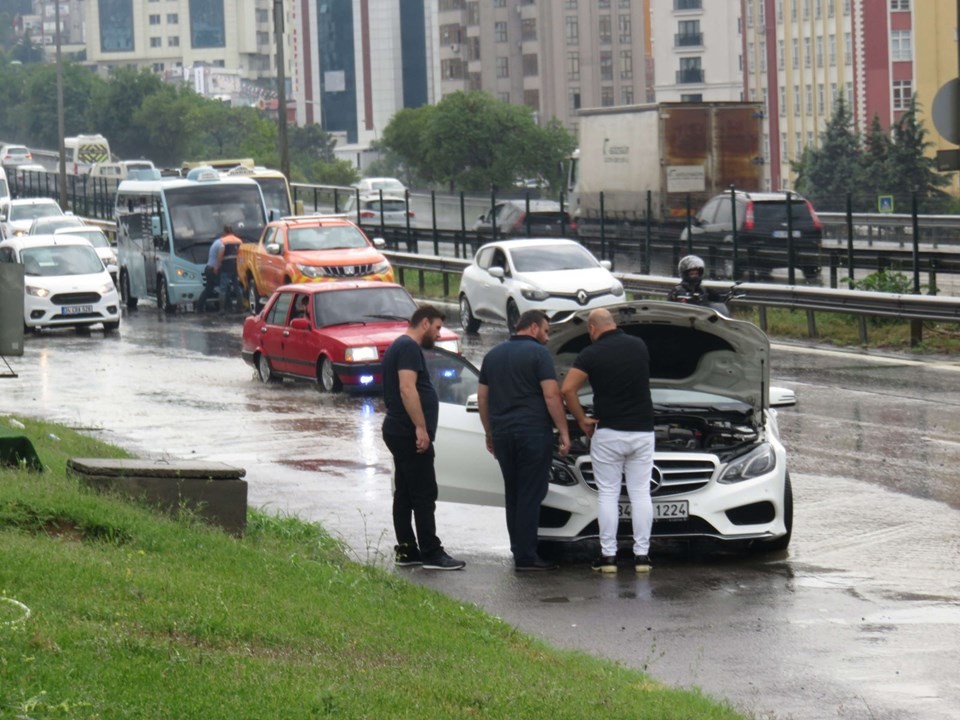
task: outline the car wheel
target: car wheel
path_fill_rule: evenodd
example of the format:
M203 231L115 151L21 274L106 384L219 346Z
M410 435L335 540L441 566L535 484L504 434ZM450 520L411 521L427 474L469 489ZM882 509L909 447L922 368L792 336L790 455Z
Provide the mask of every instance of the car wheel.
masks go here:
M820 271L820 267L811 266L802 268L802 270L805 280L810 281L819 279Z
M114 322L103 322L103 329L105 333L110 333L114 332L118 330L120 326L120 321Z
M328 393L335 393L342 391L342 384L335 371L331 360L327 357L322 357L319 362L318 373L318 383L322 391Z
M475 333L480 329L481 321L474 317L470 303L466 296L462 294L459 300L459 315L462 328L469 333Z
M509 334L514 334L520 317L520 312L515 302L512 298L508 300L506 308L506 317Z
M265 353L261 352L257 358L257 369L259 379L264 383L279 382L281 379L273 373L269 360Z
M788 473L785 479L783 504L784 520L786 530L786 534L773 540L760 543L756 548L762 552L778 552L787 550L791 541L793 521L793 498L791 481Z
M138 302L138 298L131 296L129 276L127 272L123 271L120 276L120 293L123 301L127 308L131 310L136 309Z
M248 308L251 315L255 315L259 313L262 308L255 282L252 276L248 276L247 283L247 292Z
M176 306L170 304L169 292L166 280L162 276L158 277L157 298L157 304L159 309L168 314L173 314L176 310Z

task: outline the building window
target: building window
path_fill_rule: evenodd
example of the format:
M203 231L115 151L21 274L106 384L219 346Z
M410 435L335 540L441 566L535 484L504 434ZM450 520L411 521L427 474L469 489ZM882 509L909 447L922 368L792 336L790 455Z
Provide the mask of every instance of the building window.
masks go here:
M679 47L694 46L702 46L703 42L699 20L691 20L687 21L678 21L678 31L675 37L675 46Z
M166 18L167 24L173 25L177 25L179 22L178 13L168 13Z
M681 102L693 102L698 103L703 101L703 97L702 93L697 93L695 94L681 94L680 98Z
M442 45L459 44L461 41L461 36L462 28L460 24L446 24L440 26L440 41Z
M608 44L612 43L612 17L608 14L599 16L599 40L601 44Z
M817 87L817 110L819 114L824 114L824 105L825 99L824 90L824 86L821 82Z
M577 86L569 89L568 97L569 101L569 108L572 114L581 108L581 99L580 90Z
M609 51L600 51L600 79L608 81L613 79L613 53Z
M537 39L537 22L536 18L524 18L521 22L521 38L525 41L530 40L532 41Z
M162 47L162 38L158 37L150 37L150 47L154 48L158 47Z
M565 0L565 6L564 4L565 9L571 10L575 10L578 8L578 4L577 0Z
M786 116L786 106L787 102L786 95L786 91L784 87L780 85L779 90L779 116Z
M782 71L785 67L785 48L783 39L778 39L778 47L777 51L778 65L778 69Z
M535 89L524 90L524 105L538 113L540 104L539 99L539 90Z
M809 69L811 66L811 40L808 36L803 39L804 67Z
M158 14L154 14L149 16L149 25L161 25L161 16Z
M441 72L444 79L464 79L464 64L461 59L457 58L444 60L441 61Z
M468 86L469 90L473 91L477 91L482 90L482 77L481 73L468 73Z
M787 137L786 133L780 133L780 146L781 154L783 161L787 161L788 157Z
M462 10L464 6L464 0L439 0L439 12L454 10Z
M851 12L851 4L850 0L843 0L843 16L849 16Z
M828 43L829 49L829 63L831 67L835 67L837 63L837 56L836 37L834 34L830 34Z
M908 61L912 59L911 34L910 30L891 31L891 61Z
M500 43L504 43L508 41L507 26L507 22L495 22L494 29L494 34L495 42Z
M169 36L167 39L167 43L168 47L180 47L180 36Z
M628 44L632 43L632 20L630 15L622 14L618 16L619 38L620 42L624 44Z
M692 57L690 58L680 58L680 68L677 74L676 81L678 84L683 83L700 83L704 82L704 73L701 64L701 57Z
M612 86L601 86L601 107L610 107L614 105L614 90Z
M467 4L467 24L474 26L479 25L480 21L480 17L479 2L471 2Z
M810 14L810 0L803 0L802 15L803 20L809 20Z
M910 11L910 0L891 0L890 5L891 11Z
M814 5L815 19L821 19L822 13L821 9L823 0L814 0Z
M493 6L496 7L505 7L506 5L506 0L494 0L493 2Z
M799 131L795 133L795 158L799 159L802 155L803 151L803 144L802 135Z
M761 39L759 45L759 63L761 72L766 72L767 68L766 51L766 41L763 39Z
M191 34L191 44L194 49L205 48L218 48L225 47L225 34L224 0L189 0L189 18Z
M153 63L152 68L153 72L156 73L162 73L164 70L164 64L162 63Z
M501 102L508 103L510 102L510 92L498 92L497 97Z
M817 36L816 41L816 64L818 68L823 66L823 36Z
M831 83L831 108L835 107L837 102L838 97L837 88L837 83Z
M579 51L567 52L567 77L568 81L579 81L580 77L580 62Z
M622 104L627 105L635 104L633 85L624 85L621 89L621 99Z
M579 45L579 24L577 16L565 16L565 36L567 45Z
M813 113L813 96L812 85L808 84L805 87L805 98L806 102L805 105L806 115L811 116Z
M525 54L522 59L523 65L523 73L525 77L533 77L538 75L538 56L535 54Z
M834 18L835 14L835 6L833 0L827 0L828 18Z
M631 6L631 0L619 0L618 7L624 9L629 9Z
M702 9L702 0L674 0L674 10L683 10Z
M509 59L506 57L496 57L496 77L501 78L505 78L509 77Z
M598 8L603 9L609 9L610 7L610 0L598 0Z
M256 21L259 24L267 23L270 22L270 12L265 9L256 9L255 15Z
M844 38L844 64L848 66L852 64L852 37L851 33L845 33Z
M794 69L799 68L799 41L797 38L793 38L791 47L792 49L791 58L792 62L792 66Z
M620 50L620 79L633 79L632 50Z
M901 80L893 82L893 110L907 110L910 105L912 97L912 80Z
M793 87L793 107L795 116L800 116L801 112L801 107L800 88L798 84Z

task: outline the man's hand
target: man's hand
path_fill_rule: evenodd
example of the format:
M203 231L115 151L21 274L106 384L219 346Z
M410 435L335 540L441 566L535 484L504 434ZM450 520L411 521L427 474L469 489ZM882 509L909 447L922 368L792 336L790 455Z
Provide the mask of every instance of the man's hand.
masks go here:
M559 453L561 457L565 457L569 453L571 446L571 441L569 433L560 433Z
M429 449L431 441L428 433L425 427L416 427L416 448L418 453L426 452Z

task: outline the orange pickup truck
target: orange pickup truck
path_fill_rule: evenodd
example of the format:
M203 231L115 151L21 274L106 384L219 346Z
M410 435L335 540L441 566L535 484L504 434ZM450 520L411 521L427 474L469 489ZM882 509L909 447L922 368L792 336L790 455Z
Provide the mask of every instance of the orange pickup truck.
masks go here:
M263 304L277 288L286 284L341 280L371 280L393 282L393 269L380 250L385 244L381 238L372 243L358 226L341 216L318 216L290 217L268 223L258 242L245 244L240 247L237 259L239 281L248 300L251 313L259 312Z

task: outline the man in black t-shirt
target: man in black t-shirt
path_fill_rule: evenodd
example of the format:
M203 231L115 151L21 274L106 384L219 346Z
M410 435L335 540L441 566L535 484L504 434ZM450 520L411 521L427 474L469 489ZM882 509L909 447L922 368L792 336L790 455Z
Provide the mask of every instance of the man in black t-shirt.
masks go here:
M382 363L382 380L386 413L382 429L383 438L394 459L395 471L393 506L393 521L398 544L395 548L395 563L400 566L421 565L426 569L459 570L466 564L446 554L436 533L435 512L438 490L434 466L434 442L438 421L439 401L428 372L422 348L433 348L445 316L433 306L425 305L416 310L410 319L407 332L396 339L385 352Z
M628 335L618 328L609 310L601 308L591 312L588 319L588 330L592 344L580 352L564 380L561 391L567 407L586 436L591 438L590 455L598 492L598 520L602 555L591 565L595 571L606 573L616 572L617 535L620 513L621 479L625 478L632 518L634 564L637 572L647 572L651 568L648 555L653 516L650 488L655 443L653 410L649 384L650 369L648 349L642 339ZM579 401L578 391L588 379L593 391L593 418L588 418Z

